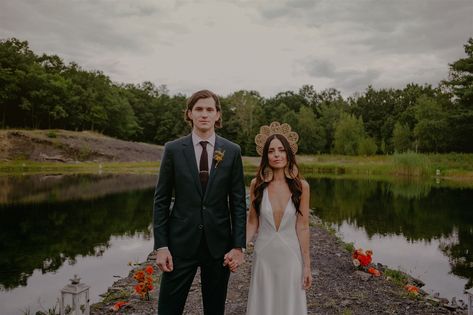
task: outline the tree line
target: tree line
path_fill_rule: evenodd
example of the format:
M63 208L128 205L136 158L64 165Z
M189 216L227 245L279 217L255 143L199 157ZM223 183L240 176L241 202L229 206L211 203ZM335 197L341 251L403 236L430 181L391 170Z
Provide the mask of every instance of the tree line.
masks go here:
M254 137L258 132L261 125L276 121L289 123L300 136L300 154L329 153L356 155L386 154L411 150L419 152L473 152L473 37L465 45L466 56L450 64L449 76L435 87L430 85L408 84L403 88L375 89L370 86L364 91L345 99L337 89L331 88L318 91L311 85L304 85L297 91L284 91L266 99L256 91L240 90L226 96L221 96L223 127L218 133L241 145L244 155L255 155ZM35 54L29 47L28 42L13 38L0 40L0 128L15 128L92 130L121 139L161 144L188 133L191 128L182 120L187 96L182 94L170 95L165 85L157 86L150 82L135 84L115 83L101 71L87 71L74 62L67 64L57 55Z

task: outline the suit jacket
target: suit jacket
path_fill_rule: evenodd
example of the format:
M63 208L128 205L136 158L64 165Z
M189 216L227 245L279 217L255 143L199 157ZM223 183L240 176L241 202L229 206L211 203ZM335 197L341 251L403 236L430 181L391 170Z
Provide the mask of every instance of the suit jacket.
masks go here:
M167 246L173 256L188 258L196 254L202 236L205 236L211 255L215 258L219 258L232 248L244 248L246 244L246 204L241 151L239 146L217 135L215 142L215 150L224 151L224 158L217 166L214 158L205 194L203 194L198 174L198 170L191 134L179 139L166 143L160 167L159 175L154 197L153 223L154 231L154 249ZM171 210L170 206L173 193L175 198Z

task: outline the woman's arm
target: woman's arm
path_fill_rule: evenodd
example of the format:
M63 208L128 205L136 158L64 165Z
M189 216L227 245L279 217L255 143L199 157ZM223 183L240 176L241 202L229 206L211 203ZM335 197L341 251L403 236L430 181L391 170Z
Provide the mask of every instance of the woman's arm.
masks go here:
M309 218L310 213L309 212L310 188L308 183L304 180L302 180L302 192L300 205L299 209L302 215L297 215L296 227L296 231L299 241L303 262L303 288L307 290L311 286L312 280L311 266L310 257L310 247L309 245L310 241Z
M259 224L259 219L255 209L254 209L253 205L254 195L254 191L256 180L257 179L252 179L250 186L250 196L249 211L246 228L246 239L247 243L252 242L254 237L258 230Z

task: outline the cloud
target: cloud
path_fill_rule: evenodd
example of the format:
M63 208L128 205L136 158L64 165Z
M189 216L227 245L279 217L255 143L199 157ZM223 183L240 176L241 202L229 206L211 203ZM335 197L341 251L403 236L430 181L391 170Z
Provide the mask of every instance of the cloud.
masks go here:
M353 91L360 91L365 89L368 85L372 85L376 79L380 77L381 73L379 70L371 69L339 69L331 62L327 60L307 60L307 61L300 61L301 71L304 71L314 78L325 78L330 79L330 84L333 86L337 86L339 89Z
M136 83L150 81L158 85L166 84L172 93L189 92L196 88L211 88L224 95L240 89L257 90L267 97L282 91L299 88L304 84L315 84L318 90L331 87L341 90L345 95L364 90L369 83L379 87L399 87L410 82L435 84L448 76L448 64L463 56L463 46L473 33L473 2L469 0L415 0L380 1L370 0L349 1L341 0L324 1L318 0L274 1L264 0L195 0L136 0L132 1L106 0L2 0L0 4L0 38L14 37L29 41L31 48L37 53L57 54L67 62L74 61L85 68L101 70L115 81Z

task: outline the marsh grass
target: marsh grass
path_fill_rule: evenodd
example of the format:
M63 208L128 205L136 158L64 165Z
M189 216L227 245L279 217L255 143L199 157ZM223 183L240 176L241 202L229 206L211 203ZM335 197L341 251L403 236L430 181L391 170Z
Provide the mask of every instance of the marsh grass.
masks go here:
M394 174L409 177L424 177L436 174L432 169L431 163L428 155L419 154L414 152L406 152L404 153L395 153L392 157L392 166Z

